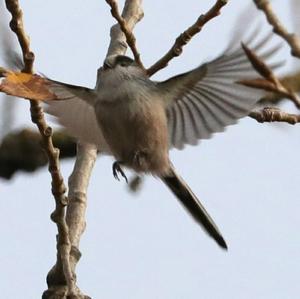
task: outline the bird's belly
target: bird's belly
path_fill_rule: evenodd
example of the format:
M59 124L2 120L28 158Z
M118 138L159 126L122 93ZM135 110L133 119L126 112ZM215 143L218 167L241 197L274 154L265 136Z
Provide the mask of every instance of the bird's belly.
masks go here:
M165 112L159 103L135 100L137 101L110 103L101 103L96 108L98 121L103 131L104 136L113 154L117 160L122 162L127 166L138 172L150 172L155 175L160 175L165 173L169 170L168 149L168 145L167 122Z

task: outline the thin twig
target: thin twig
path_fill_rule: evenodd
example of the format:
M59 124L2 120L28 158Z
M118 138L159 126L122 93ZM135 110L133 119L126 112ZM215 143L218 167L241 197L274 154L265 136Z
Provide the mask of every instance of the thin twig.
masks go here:
M44 149L48 157L49 163L49 169L52 179L52 193L54 196L56 204L55 210L51 215L51 219L56 223L58 231L57 245L58 255L62 262L63 273L67 283L69 295L73 295L75 286L74 279L70 270L69 255L71 247L68 232L68 228L65 219L65 207L67 203L67 198L65 195L66 190L60 170L59 163L59 150L53 146L52 137L52 129L46 124L41 106L35 101L30 101L31 109L30 107L32 121L36 124L40 132ZM30 44L29 39L25 32L23 21L23 14L18 0L6 0L6 6L12 17L10 24L11 29L16 34L22 50L24 63L24 67L23 72L33 74L33 69L34 55L30 48Z
M271 68L268 67L266 63L261 60L253 51L249 49L246 45L242 44L244 50L252 65L257 71L264 79L245 80L241 80L236 83L238 83L249 87L261 89L277 93L286 98L290 99L296 106L296 107L300 109L300 100L297 94L293 90L289 89L283 85L273 72Z
M289 90L293 90L296 94L300 92L300 71L296 71L298 72L288 74L279 78L279 79L281 83L285 88ZM286 99L284 96L277 93L272 92L268 92L260 101L261 104L269 104L267 103L277 104Z
M12 18L10 22L10 27L12 31L16 34L23 53L24 67L23 71L27 73L33 73L34 54L30 49L30 44L29 37L26 35L23 24L23 13L19 5L19 1L15 0L6 0L6 6L8 10L12 15Z
M144 68L143 64L140 57L140 53L138 51L136 44L136 39L133 33L129 28L125 19L120 15L117 2L114 0L106 0L106 2L110 5L111 9L111 13L112 15L117 21L126 38L127 43L131 49L134 56L136 62L143 68Z
M259 111L252 111L248 116L256 120L261 123L268 122L283 122L288 123L294 125L300 122L300 115L288 113L283 111L278 108L274 107L266 107Z
M300 39L297 35L293 33L289 33L287 30L276 15L273 10L269 0L253 0L258 9L262 10L264 13L270 25L273 26L273 31L284 39L289 45L291 49L291 54L296 57L300 58Z
M217 0L215 4L204 14L200 15L196 22L176 38L175 42L168 52L165 55L149 68L147 70L147 75L151 76L158 71L163 68L167 66L170 61L181 54L183 50L183 46L185 46L191 39L195 35L201 31L204 25L212 19L219 15L223 6L227 4L228 0Z

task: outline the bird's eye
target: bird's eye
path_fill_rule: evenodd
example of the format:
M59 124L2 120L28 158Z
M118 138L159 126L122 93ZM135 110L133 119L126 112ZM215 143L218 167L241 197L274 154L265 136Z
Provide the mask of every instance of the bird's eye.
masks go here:
M126 67L127 65L127 63L126 62L122 62L119 64L123 67Z

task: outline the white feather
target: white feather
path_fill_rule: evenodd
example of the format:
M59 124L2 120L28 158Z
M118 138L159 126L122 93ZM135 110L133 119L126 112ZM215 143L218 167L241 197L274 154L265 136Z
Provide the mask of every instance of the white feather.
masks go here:
M104 138L101 130L96 119L94 108L77 97L72 97L74 98L68 100L62 101L51 101L46 104L46 112L58 118L58 122L63 126L64 126L69 134L84 142L88 143L95 144L100 152L107 154L110 154L110 150Z

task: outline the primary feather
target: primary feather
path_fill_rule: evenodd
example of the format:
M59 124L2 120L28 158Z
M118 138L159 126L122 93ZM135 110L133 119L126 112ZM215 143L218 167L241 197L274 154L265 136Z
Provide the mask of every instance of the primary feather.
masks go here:
M168 118L169 142L170 147L181 149L187 144L196 145L198 140L210 138L213 133L224 131L225 127L236 123L238 119L247 115L253 108L264 92L260 90L256 90L237 84L236 81L243 79L253 79L259 77L258 73L254 69L241 47L234 50L231 46L226 52L216 59L197 68L189 72L176 76L165 81L158 83L158 87L161 91ZM272 33L262 39L257 41L253 46L253 36L248 42L248 46L254 50L263 60L267 61L275 55L281 46L268 47ZM280 67L281 63L270 65L273 69Z

